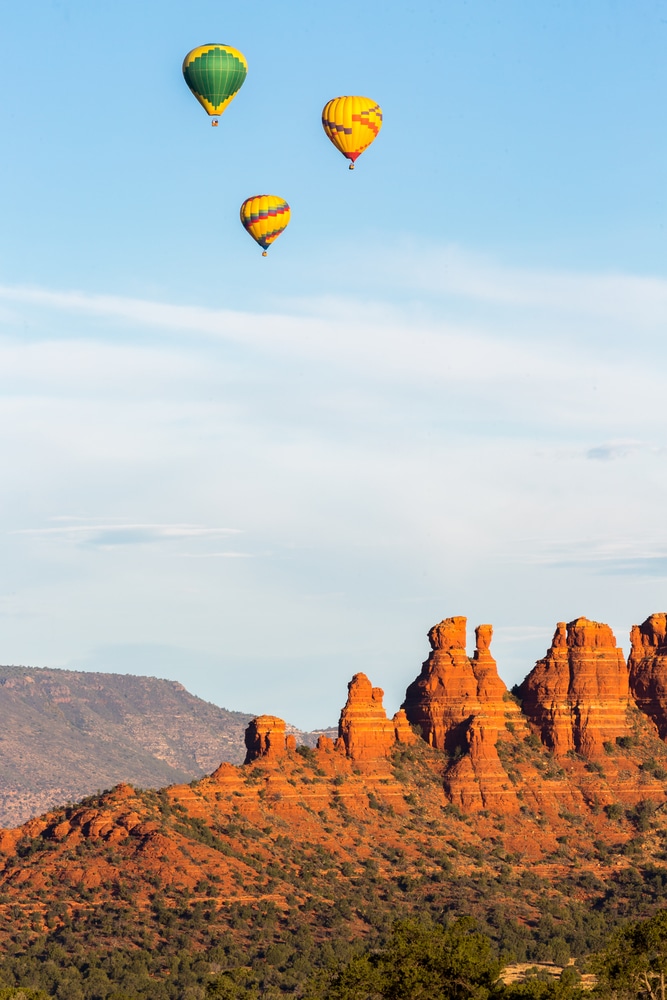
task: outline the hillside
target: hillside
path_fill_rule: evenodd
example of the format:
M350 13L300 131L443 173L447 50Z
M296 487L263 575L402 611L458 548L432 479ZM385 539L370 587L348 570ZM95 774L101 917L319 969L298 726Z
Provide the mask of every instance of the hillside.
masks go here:
M252 715L219 707L190 694L180 683L149 677L0 665L0 826L13 827L52 807L81 798L122 781L142 787L158 787L203 776L215 769L222 760L240 764L245 757L244 731ZM300 742L313 746L319 736L294 730Z
M667 881L667 748L657 726L666 661L661 616L651 616L635 634L629 667L607 626L581 619L557 627L552 646L513 697L503 688L490 653L490 627L479 627L474 656L465 654L465 619L447 619L430 631L432 651L407 693L404 709L388 720L380 691L361 673L351 680L336 742L322 736L316 749L298 746L280 718L261 716L251 721L246 732L247 764L221 764L209 777L154 793L123 785L0 834L0 983L44 986L52 993L67 975L69 995L89 999L110 994L112 982L140 997L203 996L203 988L224 974L238 991L301 992L314 972L349 956L365 940L382 940L398 915L473 915L501 952L519 961L568 961L600 948L612 928L625 918L647 915L665 900ZM652 679L640 709L633 693L640 677Z
M51 669L1 666L0 677L0 826L14 826L54 805L77 800L86 795L126 780L142 787L158 787L210 773L221 761L243 761L243 732L251 716L212 705L188 693L181 684L157 678Z

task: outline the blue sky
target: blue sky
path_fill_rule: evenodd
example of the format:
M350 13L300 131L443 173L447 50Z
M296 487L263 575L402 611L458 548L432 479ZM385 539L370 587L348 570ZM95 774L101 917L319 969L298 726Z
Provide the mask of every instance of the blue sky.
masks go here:
M666 486L667 174L667 2L483 0L430 3L244 4L41 0L3 10L0 36L3 64L0 275L0 662L158 674L228 708L274 712L308 728L335 722L351 673L365 669L394 711L428 651L425 631L440 618L458 613L495 626L494 651L506 682L520 681L549 644L556 622L582 615L610 623L625 646L630 625L667 606ZM180 65L187 50L206 41L228 42L244 51L250 67L245 85L215 130L182 81ZM329 97L356 92L380 101L386 117L382 133L352 174L321 131L319 112ZM237 220L242 199L265 190L288 199L293 222L264 260Z

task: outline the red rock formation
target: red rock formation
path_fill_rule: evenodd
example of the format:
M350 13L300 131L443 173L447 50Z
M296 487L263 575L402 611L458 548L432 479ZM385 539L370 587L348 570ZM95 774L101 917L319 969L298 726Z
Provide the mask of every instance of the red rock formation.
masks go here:
M617 647L615 638L609 626L581 617L567 624L559 622L551 646L544 659L540 660L520 687L524 713L540 729L542 741L559 756L573 750L588 757L604 754L603 743L630 733L626 716L630 702L628 672L622 650Z
M396 741L394 721L388 720L382 703L383 691L379 688L373 688L370 681L364 673L357 673L348 685L348 699L340 715L338 745L342 744L347 755L354 760L375 760L388 756Z
M519 801L508 774L502 764L497 748L499 732L495 726L487 724L474 716L467 725L465 753L445 770L444 788L449 800L467 813L487 809L507 815L519 813Z
M630 636L631 650L628 663L631 692L639 708L654 721L661 739L667 739L667 614L663 613L651 614L641 625L633 625Z
M424 738L430 745L456 755L446 769L444 781L445 790L450 800L467 811L487 808L504 813L516 813L520 809L516 792L502 764L497 748L498 740L508 740L518 728L520 736L527 735L528 729L514 700L509 697L506 687L498 675L495 661L489 650L493 627L481 624L476 630L476 648L472 659L466 654L466 618L456 617L444 620L430 630L429 638L433 651L423 665L420 677L407 689L404 707L409 720L420 727Z
M245 739L247 750L245 764L264 756L277 757L283 755L286 751L286 725L283 720L271 715L263 715L251 720L246 730Z
M420 676L408 687L403 707L410 722L420 728L425 741L434 747L452 752L468 746L467 729L473 716L483 716L487 721L493 718L498 728L504 728L506 711L516 712L516 706L508 700L507 689L498 675L495 662L489 650L492 631L491 625L480 625L476 630L477 646L472 660L466 654L466 617L452 617L444 620L430 630L428 636L433 651L424 663Z
M418 737L413 730L406 715L404 709L399 709L392 720L396 742L400 744L413 745L418 742Z

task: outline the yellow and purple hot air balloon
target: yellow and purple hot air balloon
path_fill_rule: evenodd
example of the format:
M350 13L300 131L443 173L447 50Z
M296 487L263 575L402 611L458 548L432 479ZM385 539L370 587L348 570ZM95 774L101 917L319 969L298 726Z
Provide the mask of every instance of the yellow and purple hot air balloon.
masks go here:
M240 210L240 219L245 229L263 250L263 256L267 255L268 247L278 238L288 225L291 215L290 206L283 198L273 195L262 194L253 196L244 201Z
M358 157L376 138L382 126L382 112L380 106L373 100L359 96L342 96L330 100L325 106L322 113L322 125L327 136L340 152L351 161L349 169L354 169L355 161Z
M213 119L212 125L218 125L218 118L228 106L244 82L247 72L247 61L241 52L231 46L212 43L194 48L185 57L182 69L186 83L195 97Z

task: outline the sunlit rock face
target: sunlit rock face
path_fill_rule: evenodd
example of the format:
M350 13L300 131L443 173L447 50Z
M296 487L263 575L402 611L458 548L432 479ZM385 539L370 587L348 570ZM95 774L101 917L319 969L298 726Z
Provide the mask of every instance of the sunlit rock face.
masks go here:
M278 758L286 753L286 724L284 720L271 715L262 715L250 721L245 734L245 742L247 750L245 764L262 757ZM291 742L295 745L296 741L292 738Z
M348 685L348 699L340 715L338 748L345 751L346 755L354 760L373 760L387 757L397 741L394 721L387 718L386 712L383 706L383 689L373 686L365 673L356 673Z
M543 743L561 757L572 750L585 756L594 757L604 754L604 743L631 734L626 715L630 702L629 675L622 650L618 646L609 626L580 617L569 623L558 623L551 646L545 657L538 662L519 689L524 713L539 730Z
M466 734L469 723L473 716L484 719L487 725L493 720L503 727L506 707L507 689L498 675L495 661L489 650L492 633L491 625L480 625L476 630L476 648L473 657L469 658L466 652L466 617L445 618L427 633L433 651L423 664L420 675L407 689L403 707L410 722L419 727L425 741L436 748L454 752L468 743Z
M630 685L631 692L638 706L655 724L662 739L667 739L667 614L663 613L651 614L641 625L633 625L630 636L631 650L628 661Z
M504 813L516 813L519 808L516 792L502 763L497 748L498 742L528 735L528 728L515 701L509 697L506 687L498 675L495 661L490 651L493 627L481 624L475 629L476 644L473 656L468 658L466 650L466 618L454 617L443 620L429 631L432 652L423 665L420 676L407 689L404 707L407 719L420 729L424 740L432 746L453 755L444 771L444 787L449 800L466 811L486 809Z

